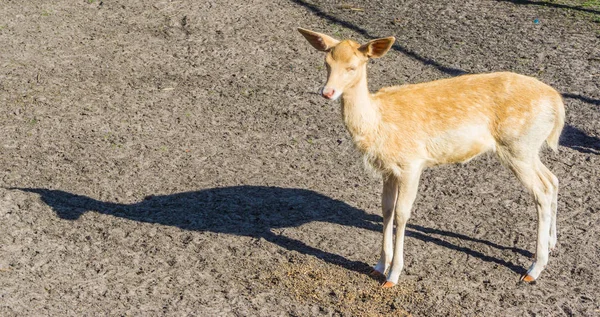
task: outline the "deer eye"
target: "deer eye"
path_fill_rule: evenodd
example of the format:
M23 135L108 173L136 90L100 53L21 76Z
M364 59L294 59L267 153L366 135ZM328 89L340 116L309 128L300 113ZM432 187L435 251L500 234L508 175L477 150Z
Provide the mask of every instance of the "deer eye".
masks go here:
M355 71L356 69L356 67L347 67L346 70L350 72L351 71Z

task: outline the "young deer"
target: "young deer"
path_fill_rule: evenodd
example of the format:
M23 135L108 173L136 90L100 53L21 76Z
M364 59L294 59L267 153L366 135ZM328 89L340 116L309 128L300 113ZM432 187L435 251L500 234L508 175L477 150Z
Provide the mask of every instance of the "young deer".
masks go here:
M300 32L315 49L326 53L325 61L328 75L327 82L320 92L323 97L332 100L342 97L342 113L345 124L357 147L371 166L383 175L382 211L383 215L383 239L380 258L373 271L377 275L388 275L383 287L391 287L397 284L403 265L403 247L406 223L410 216L422 170L426 167L449 163L466 162L483 153L494 151L502 163L512 171L533 196L538 214L538 235L535 261L522 277L524 281L531 282L538 278L548 261L549 250L553 249L557 243L556 222L558 180L540 160L539 151L545 141L555 152L564 123L564 107L560 93L534 78L507 72L463 76L426 83L389 87L372 94L368 90L366 72L368 59L382 57L393 45L395 37L376 39L362 45L350 40L339 41L326 35L300 28ZM393 242L393 219L396 226L396 238Z

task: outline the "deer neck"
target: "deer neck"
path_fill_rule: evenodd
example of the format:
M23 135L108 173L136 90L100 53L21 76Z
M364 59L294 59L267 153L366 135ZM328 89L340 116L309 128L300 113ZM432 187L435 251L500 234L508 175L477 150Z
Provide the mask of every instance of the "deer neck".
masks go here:
M379 126L381 119L381 115L377 105L372 101L370 91L369 93L366 76L363 76L358 83L344 91L342 95L342 113L346 127L359 147L364 151L369 146Z

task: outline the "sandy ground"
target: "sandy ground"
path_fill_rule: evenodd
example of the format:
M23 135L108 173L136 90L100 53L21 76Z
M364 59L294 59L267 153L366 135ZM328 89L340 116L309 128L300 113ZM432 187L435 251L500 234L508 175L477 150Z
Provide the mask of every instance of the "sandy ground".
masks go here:
M450 1L420 0L351 2L299 0L131 1L0 1L0 316L100 316L376 316L380 315L449 316L600 316L600 86L600 24L594 22L600 11L532 1ZM535 285L518 283L519 275L529 266L535 245L536 215L532 200L491 154L465 164L430 169L424 173L408 231L405 268L398 287L384 291L365 272L377 261L381 234L380 200L381 180L365 171L340 118L338 103L327 102L315 93L326 77L321 58L294 29L299 26L358 41L394 35L398 43L388 55L368 66L372 91L383 86L428 81L461 74L507 70L534 76L555 87L566 97L567 121L558 155L544 150L544 161L559 178L558 250Z

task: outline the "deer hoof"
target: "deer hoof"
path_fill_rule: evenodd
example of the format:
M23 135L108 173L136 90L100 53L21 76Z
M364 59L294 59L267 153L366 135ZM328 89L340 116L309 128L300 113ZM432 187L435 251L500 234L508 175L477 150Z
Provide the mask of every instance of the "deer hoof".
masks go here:
M535 277L534 279L531 275L528 274L526 274L521 277L521 281L528 282L526 283L531 283L535 281Z
M390 288L396 285L396 284L390 281L387 281L380 286L383 288Z

